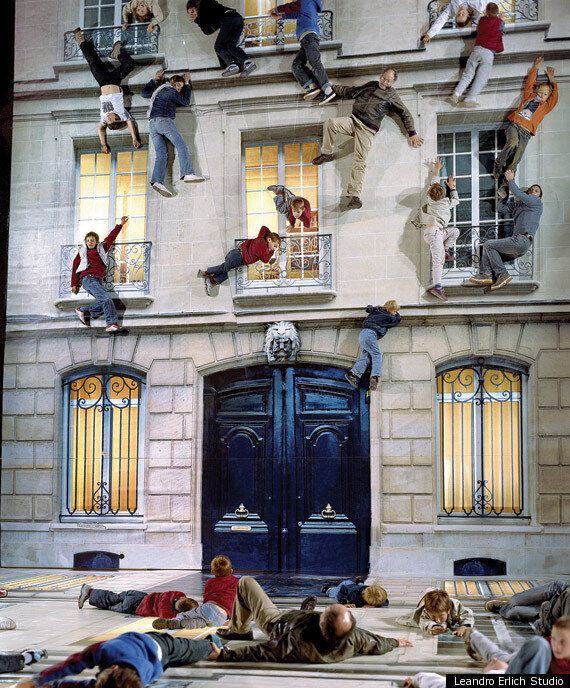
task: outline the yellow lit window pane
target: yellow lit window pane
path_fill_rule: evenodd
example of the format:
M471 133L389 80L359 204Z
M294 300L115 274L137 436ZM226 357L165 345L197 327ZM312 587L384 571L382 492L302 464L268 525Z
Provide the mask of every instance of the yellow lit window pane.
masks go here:
M94 211L93 206L93 200L88 198L80 200L79 209L79 217L80 221L89 219L93 218Z
M133 194L146 194L147 190L147 177L146 173L144 174L136 174L132 176L132 186Z
M267 186L277 184L278 182L278 170L276 166L271 168L264 168L263 173L263 178L262 185L265 190Z
M291 164L298 165L300 164L300 156L301 148L300 144L285 144L284 147L284 158L286 166Z
M97 198L93 200L93 213L92 217L95 219L105 219L109 217L109 198Z
M318 184L318 171L317 167L313 166L306 166L302 168L303 185L306 187L316 187Z
M90 176L81 176L80 179L80 197L92 196L94 192L94 177Z
M300 168L298 166L290 167L285 167L285 185L291 189L300 187L301 181L301 175Z
M278 162L278 145L267 145L263 146L262 157L262 162L264 167L271 166L276 166Z
M132 166L132 153L123 151L117 153L117 173L128 173L130 174Z
M116 196L131 195L131 180L132 178L130 174L118 174L116 178Z
M257 190L261 188L261 168L252 168L247 170L246 175L246 190Z
M136 242L145 240L145 227L146 223L144 218L131 217L127 226L127 228L122 230L117 240L121 242Z
M267 15L269 10L274 6L273 0L245 0L245 15L243 16L250 17Z
M249 146L245 148L245 167L259 167L261 160L261 148L258 146Z
M111 168L111 161L112 157L111 154L100 154L102 153L96 155L96 168L97 174L110 174Z
M82 154L80 158L80 172L83 176L83 174L93 174L95 171L95 154Z
M110 194L110 176L105 175L95 177L95 196L103 196L108 197Z
M148 157L148 150L137 150L132 152L132 166L133 172L145 172L146 175Z
M107 220L97 220L87 219L89 220L80 221L78 225L78 242L83 243L86 232L92 231L96 232L102 240L107 234L109 229Z
M312 164L312 160L318 155L318 146L316 141L312 142L303 143L302 148L302 162L305 164Z
M262 192L247 192L246 197L246 209L248 214L255 214L259 213L263 211L263 201L265 194Z

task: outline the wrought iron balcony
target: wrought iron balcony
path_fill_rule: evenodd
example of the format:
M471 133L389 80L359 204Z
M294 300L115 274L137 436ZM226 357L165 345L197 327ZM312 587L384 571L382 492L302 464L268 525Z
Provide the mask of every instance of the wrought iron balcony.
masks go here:
M92 40L99 54L103 57L108 57L115 41L120 40L131 55L152 54L158 53L158 47L160 27L149 33L147 29L150 23L135 23L129 25L125 30L120 26L100 27L82 30L87 40ZM83 59L82 53L73 35L73 31L64 33L64 61L74 61Z
M271 292L274 288L280 292L294 293L309 290L332 290L332 236L328 234L312 234L308 233L295 236L289 236L281 238L281 247L279 255L275 257L275 262L270 265L259 262L248 266L242 266L235 271L236 295L240 295ZM245 240L236 240L235 244L238 248Z
M295 31L296 25L295 20L275 19L266 15L245 17L243 36L240 43L244 48L279 46L298 42ZM319 35L320 41L331 41L333 37L333 11L326 10L318 14Z
M455 280L469 277L479 272L479 267L481 255L481 245L486 241L494 239L509 237L512 233L512 223L507 223L473 226L461 226L459 237L456 242L455 253L452 260L445 263L443 274L444 281L448 283ZM534 242L531 242L529 250L526 254L505 264L506 269L513 278L513 281L524 282L533 281L534 277Z
M538 21L539 17L539 0L496 0L501 15L506 24L534 21ZM444 8L448 5L448 0L431 0L427 7L430 27ZM443 30L456 28L454 19L453 18L444 25Z
M105 287L108 291L133 292L148 295L150 287L150 263L152 242L129 242L127 243L115 243L108 254L108 268L104 283ZM78 251L78 245L65 245L61 247L60 280L59 295L63 298L71 295L71 273L73 261Z

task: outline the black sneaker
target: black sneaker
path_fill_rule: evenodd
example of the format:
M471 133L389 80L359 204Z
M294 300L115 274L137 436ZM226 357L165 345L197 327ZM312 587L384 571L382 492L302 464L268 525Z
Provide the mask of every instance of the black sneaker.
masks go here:
M365 578L361 576L356 576L354 579L355 584L364 584L365 580Z
M245 633L237 633L227 628L221 628L217 630L217 634L223 641L238 640L248 641L253 640L253 632L249 631Z
M495 282L491 285L490 290L492 291L497 290L505 286L511 282L513 278L510 274L506 273L502 273L496 278Z
M345 374L345 378L354 388L358 389L359 385L359 378L351 372L349 372Z
M350 196L349 199L347 206L348 209L360 209L362 206L362 202L359 197L355 196Z
M326 594L330 588L332 586L328 585L323 585L320 590L322 592L320 593Z
M300 606L300 611L314 611L317 603L317 597L313 595L310 595L303 600Z
M337 97L335 92L333 91L328 94L324 93L323 93L321 97L317 98L315 102L316 102L321 105L327 104L328 103L332 101Z
M312 164L316 165L320 165L327 162L334 160L334 155L332 154L321 153L321 154L312 160Z

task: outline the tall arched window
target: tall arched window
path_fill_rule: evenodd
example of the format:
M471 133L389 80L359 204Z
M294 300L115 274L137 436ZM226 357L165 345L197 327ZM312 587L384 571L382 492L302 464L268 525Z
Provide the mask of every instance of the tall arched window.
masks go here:
M491 359L480 358L475 361L438 370L437 376L437 392L440 516L499 517L518 517L526 515L524 475L525 446L524 409L526 381L526 372L520 367Z
M64 379L64 493L63 516L111 517L140 515L139 485L142 469L142 409L144 382L139 376L116 371L99 370Z

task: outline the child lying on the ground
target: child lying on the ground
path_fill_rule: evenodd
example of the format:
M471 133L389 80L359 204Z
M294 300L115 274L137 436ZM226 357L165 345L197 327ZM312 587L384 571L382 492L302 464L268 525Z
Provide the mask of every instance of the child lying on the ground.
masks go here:
M81 610L86 602L95 607L120 613L142 616L173 618L178 613L189 610L197 606L197 602L180 591L172 591L147 593L142 591L130 590L117 593L108 590L91 588L88 584L83 584L78 599L78 606Z
M348 607L366 608L377 607L385 607L389 605L387 593L385 589L380 586L372 585L369 586L365 585L362 579L357 578L355 581L349 579L341 581L338 585L332 586L325 585L321 589L327 596Z
M40 661L43 659L47 658L48 655L45 649L33 648L31 649L25 649L20 652L12 653L8 653L0 652L0 673L12 673L21 671L24 667Z
M474 626L474 616L472 610L463 606L459 600L452 598L444 590L432 589L421 597L417 607L411 614L403 616L397 619L397 623L404 626L418 626L422 631L437 635L451 630L455 636L464 636L466 629Z

